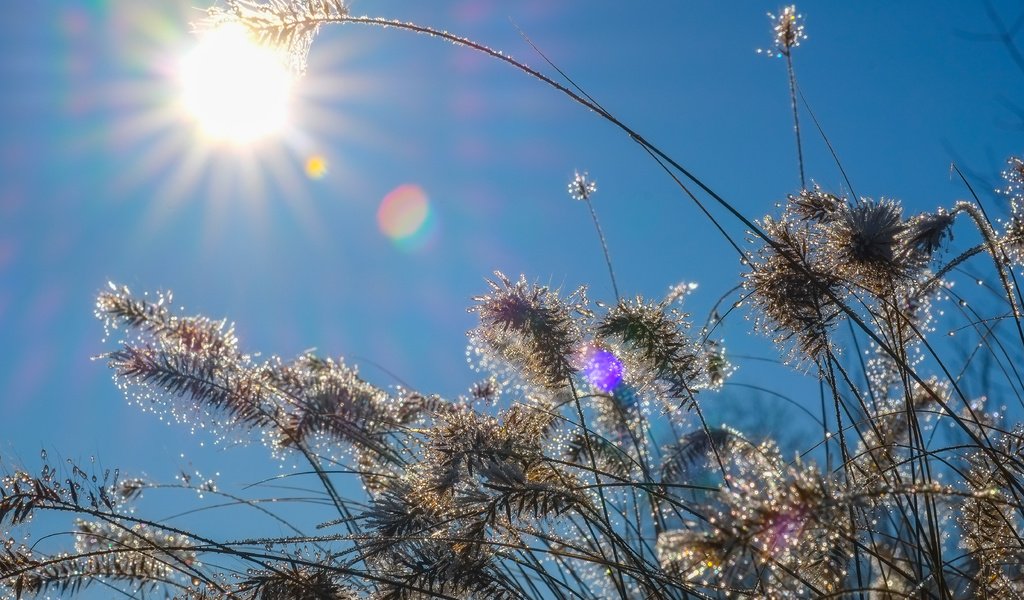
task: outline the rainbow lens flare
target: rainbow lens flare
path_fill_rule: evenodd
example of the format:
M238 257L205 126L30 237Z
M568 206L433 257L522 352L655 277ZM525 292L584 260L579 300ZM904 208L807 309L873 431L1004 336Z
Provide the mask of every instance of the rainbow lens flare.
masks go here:
M432 237L433 229L433 217L428 197L422 188L414 184L403 184L390 192L384 197L378 209L377 218L380 229L397 247L408 250L421 249Z

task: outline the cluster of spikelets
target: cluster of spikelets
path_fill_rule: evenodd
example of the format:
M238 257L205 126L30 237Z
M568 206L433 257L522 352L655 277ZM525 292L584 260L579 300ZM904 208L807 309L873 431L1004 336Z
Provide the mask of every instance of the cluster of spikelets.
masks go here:
M24 552L11 553L0 567L15 593L76 589L95 579L129 580L140 586L180 588L181 597L318 598L360 597L399 598L424 596L505 598L542 596L538 589L576 589L578 593L683 597L701 587L770 585L779 580L794 590L809 576L819 586L827 575L808 575L806 561L817 562L838 540L837 520L820 511L841 507L816 469L787 467L772 443L753 444L733 430L701 427L666 444L655 441L660 417L684 425L684 408L696 406L698 392L722 384L721 346L710 343L712 360L687 334L685 315L672 305L635 299L592 309L580 290L564 298L554 290L497 275L489 293L475 299L481 325L471 333L475 350L495 372L468 396L451 401L371 386L342 364L305 355L290 363L274 358L259 364L240 352L232 328L222 321L172 315L167 294L148 301L116 286L99 297L96 310L110 331L122 334L123 346L107 355L111 367L137 403L225 436L231 429L259 437L276 452L297 451L333 488L321 465L351 459L362 478L368 503L332 496L341 517L323 526L345 528L345 534L302 539L301 544L332 541L336 549L305 565L298 545L281 539L280 565L266 565L233 546L214 547L206 540L134 518L110 502L86 504L73 485L50 488L54 470L47 466L41 479L18 473L5 482L0 518L19 526L37 511L49 509L91 513L99 522L79 522L75 554L49 556L45 568ZM195 556L228 551L262 567L233 583L203 568ZM714 554L719 576L693 583L694 567L680 557L684 538ZM501 387L514 390L508 408L492 410ZM614 363L598 376L592 360ZM767 564L772 575L750 577ZM102 484L90 497L111 494ZM525 580L516 576L516 568L530 570ZM827 568L832 587L838 576Z
M979 254L991 262L1000 303L995 320L968 313L990 353L1000 352L1011 392L1024 337L1003 339L992 322L1019 322L1015 268L1024 256L1024 162L1011 158L1004 175L1010 206L1008 221L994 226L975 202L908 217L894 200L848 199L813 187L788 197L780 215L757 223L741 289L752 316L800 364L822 378L824 467L805 457L788 458L772 439L750 439L734 428L706 424L701 407L714 402L733 370L715 333L718 320L694 328L681 304L688 287L674 289L663 299L626 298L609 305L589 301L583 288L569 293L498 274L470 309L480 322L469 334L470 362L484 377L463 396L451 399L368 382L343 361L306 354L292 360L246 354L228 322L175 314L169 293L141 297L114 285L97 299L96 313L119 346L105 355L119 385L138 406L223 440L257 440L280 459L306 463L328 509L301 528L251 499L228 495L210 481L181 484L262 510L297 535L222 541L137 516L131 502L154 484L45 463L39 475L11 468L0 483L0 519L5 542L0 558L0 593L13 598L70 594L100 584L131 595L154 594L186 599L320 600L430 598L700 598L725 597L1024 598L1024 431L983 396L971 396L935 353L933 303L945 302L958 267ZM241 22L260 40L284 48L299 71L319 25L349 19L342 2L231 0L211 13L206 26ZM27 525L43 512L76 515L70 551L25 544ZM801 16L789 6L773 17L776 53L787 56L805 37ZM947 258L953 227L961 214L972 224L979 245ZM584 174L575 175L568 192L589 204L597 186ZM852 338L868 340L868 356L846 361L838 349ZM827 394L835 406L830 429L823 403ZM358 479L360 492L343 494L340 488Z
M948 208L906 217L898 201L863 199L851 201L815 188L789 197L779 218L765 217L758 232L762 241L743 282L757 308L760 323L780 345L791 343L795 359L821 362L836 351L830 340L836 325L845 318L861 319L883 338L875 341L897 351L912 345L928 330L928 303L946 285L942 277L967 258L983 251L991 255L1013 311L1017 314L1017 301L1009 286L1011 264L1017 263L1020 232L1019 199L1013 200L1011 217L1000 234L975 203L961 201ZM957 215L965 215L974 225L983 243L936 270L936 254L946 249Z
M954 215L943 210L904 220L901 206L895 201L862 199L852 203L816 188L789 197L780 218L765 217L761 224L766 239L745 278L745 284L767 330L775 334L777 344L793 341L794 357L821 360L832 350L829 340L836 324L847 316L848 304L870 307L896 316L895 324L901 319L911 326L916 319L905 311L916 306L905 299L926 299L934 290L937 283L929 269L932 257L950 231Z
M455 400L372 386L342 362L305 355L292 361L258 360L242 351L227 322L173 314L169 295L139 296L115 286L98 297L97 314L123 345L106 355L118 381L137 404L222 436L258 438L276 453L309 461L339 516L319 526L338 532L273 540L274 551L251 552L251 542L222 544L135 517L123 506L144 484L92 479L76 466L64 481L50 465L37 478L19 470L5 479L0 497L0 523L21 528L36 512L59 509L89 516L76 524L74 552L39 556L10 540L0 571L12 595L74 591L94 581L169 590L183 598L358 598L682 597L729 593L784 598L873 590L890 595L1021 594L1019 501L1024 449L1021 432L960 410L968 434L988 440L962 463L960 485L923 478L914 451L952 400L950 385L937 378L904 385L906 363L879 359L853 434L858 438L838 471L785 460L772 440L750 441L734 429L704 426L698 414L703 395L722 386L722 346L701 329L693 336L675 290L659 303L635 298L607 306L589 302L582 289L568 294L498 274L471 309L480 319L470 336L472 357L486 378ZM757 295L805 303L796 295L781 296L763 282L774 268L796 278L826 272L835 284L821 304L857 301L859 309L904 311L907 322L879 334L906 347L918 341L905 331L926 331L910 299L939 284L929 265L953 221L926 215L903 220L896 202L850 204L815 189L792 197L781 219L763 221L770 235L746 280L756 313L776 331L805 324ZM969 559L929 572L927 536L941 548L956 529ZM329 465L346 465L362 479L365 498L342 498L327 470ZM231 556L250 565L247 575L231 578L200 563L206 554ZM927 512L936 530L903 522L917 509ZM943 222L922 244L921 223ZM829 356L831 328L821 326L817 332ZM803 253L781 258L799 242ZM833 320L854 313L836 309ZM821 353L806 356L821 365Z

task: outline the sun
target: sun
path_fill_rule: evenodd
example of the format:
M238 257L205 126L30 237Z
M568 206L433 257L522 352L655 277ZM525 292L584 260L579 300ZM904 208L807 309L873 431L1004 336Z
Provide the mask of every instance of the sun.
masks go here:
M260 45L244 27L227 20L217 23L204 20L190 30L185 25L197 15L189 2L128 2L118 22L126 31L115 37L118 77L97 91L112 109L95 141L96 148L117 157L117 174L111 181L111 202L144 202L145 209L133 234L144 238L184 218L195 220L196 241L214 248L227 230L245 228L253 245L278 230L282 216L295 223L309 239L329 240L329 224L320 218L321 198L333 199L334 186L365 194L356 158L367 147L401 151L405 139L384 135L358 116L375 107L373 99L385 93L375 65L366 63L367 45L348 36L321 37L310 73L296 69L294 55L271 39Z
M228 23L203 33L196 47L184 57L180 64L181 99L185 110L206 137L215 141L236 144L247 144L282 132L287 124L293 77L281 53L256 43L245 28L238 24Z

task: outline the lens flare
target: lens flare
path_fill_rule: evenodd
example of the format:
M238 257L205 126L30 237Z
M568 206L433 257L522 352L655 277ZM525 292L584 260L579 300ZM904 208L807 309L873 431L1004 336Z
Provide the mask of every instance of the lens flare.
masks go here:
M624 364L616 357L614 353L604 348L588 344L582 347L575 356L574 364L584 379L598 391L604 393L610 393L616 390L624 377Z
M324 156L317 154L313 154L306 159L305 166L305 171L307 176L311 179L322 179L328 173L328 162Z
M183 106L206 136L215 140L239 144L245 144L281 131L287 123L288 107L293 78L281 54L256 43L240 24L226 24L203 34L199 43L181 62L179 71Z
M403 184L387 194L382 201L377 212L379 229L398 246L404 249L418 249L428 241L433 230L429 200L425 192L419 186L412 184Z

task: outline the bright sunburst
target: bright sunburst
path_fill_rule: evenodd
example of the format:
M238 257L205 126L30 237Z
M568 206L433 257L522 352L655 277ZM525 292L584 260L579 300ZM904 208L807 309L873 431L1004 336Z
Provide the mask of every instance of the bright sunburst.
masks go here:
M179 217L195 220L199 244L215 245L227 227L243 227L252 232L268 232L280 224L271 220L286 214L312 239L327 239L326 224L319 216L315 197L337 184L353 194L368 194L347 156L368 147L400 151L403 140L388 137L353 116L375 106L369 100L380 95L375 70L364 66L366 54L374 54L365 41L356 46L349 37L323 35L318 39L317 68L302 76L289 60L289 54L272 44L254 44L237 23L202 21L190 31L184 24L209 14L192 9L193 2L175 0L165 3L119 1L124 33L117 36L116 57L124 76L103 89L103 100L113 108L100 143L123 162L112 188L112 198L123 200L145 197L146 212L132 234L144 239ZM183 212L196 205L202 206L200 218ZM250 236L255 246L263 235Z
M214 140L240 144L244 144L282 131L287 123L289 103L293 78L280 53L255 43L242 25L229 23L205 32L197 45L182 61L180 67L183 106L204 134Z

